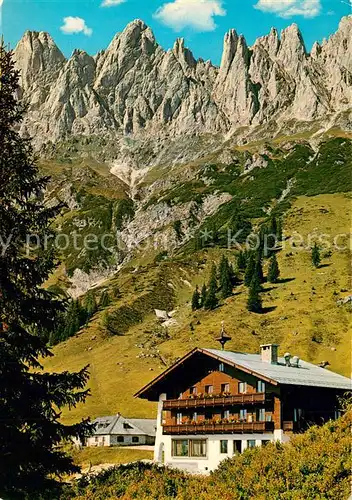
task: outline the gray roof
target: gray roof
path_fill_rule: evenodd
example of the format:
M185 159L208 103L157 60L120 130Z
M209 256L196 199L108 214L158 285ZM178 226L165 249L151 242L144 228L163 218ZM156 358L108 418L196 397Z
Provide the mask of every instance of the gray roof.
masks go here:
M202 349L202 352L207 352L229 362L261 376L269 378L280 384L308 386L352 390L352 380L336 373L307 362L300 360L299 367L290 367L286 366L284 358L278 358L278 364L270 364L261 360L261 355L218 350L212 349Z
M156 420L152 419L142 419L124 418L122 415L118 414L113 416L99 417L95 419L92 423L96 425L94 435L142 435L155 436L156 430Z

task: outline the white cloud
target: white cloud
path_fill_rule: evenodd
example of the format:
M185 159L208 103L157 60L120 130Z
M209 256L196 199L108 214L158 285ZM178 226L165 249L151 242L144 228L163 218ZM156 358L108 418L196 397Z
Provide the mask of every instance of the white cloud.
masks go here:
M321 9L321 0L259 0L255 7L257 9L262 11L267 12L273 13L283 18L288 18L294 16L302 16L306 18L311 18L316 16L320 13Z
M110 7L114 6L119 5L126 2L126 0L103 0L102 4L100 5L103 7Z
M216 26L214 19L215 16L225 16L226 12L222 6L222 0L174 0L173 2L164 4L158 9L154 15L155 18L176 31L180 31L186 27L190 27L197 31L211 31L215 30Z
M61 31L66 34L75 34L82 33L87 36L90 36L93 32L93 30L87 26L85 20L79 17L75 17L69 16L63 19L64 23L60 28Z

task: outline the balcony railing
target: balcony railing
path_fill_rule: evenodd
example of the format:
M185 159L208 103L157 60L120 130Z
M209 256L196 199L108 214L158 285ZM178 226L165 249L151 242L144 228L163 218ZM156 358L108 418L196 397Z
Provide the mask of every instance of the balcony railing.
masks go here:
M194 408L214 406L229 406L247 404L254 404L258 403L262 404L272 399L269 394L263 393L254 393L252 394L245 394L222 396L218 396L202 398L198 397L183 399L165 400L163 404L163 409L166 410Z
M190 435L199 434L220 434L243 433L252 433L257 432L259 433L270 432L274 430L274 422L237 422L235 423L227 423L193 424L167 425L163 425L163 434L173 435L174 434L186 434Z

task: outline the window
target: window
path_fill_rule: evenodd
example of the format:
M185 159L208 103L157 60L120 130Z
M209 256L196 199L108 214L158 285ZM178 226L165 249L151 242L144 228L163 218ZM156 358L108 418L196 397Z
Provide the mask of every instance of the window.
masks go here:
M220 372L224 372L225 370L224 363L220 363L219 366L219 370Z
M241 440L234 440L233 443L233 453L236 454L240 454L242 450L242 444Z
M257 392L262 393L266 392L265 391L265 382L264 382L260 380L258 380L257 383Z
M248 440L247 443L247 447L250 448L254 448L256 445L256 441L254 440Z
M206 457L206 440L190 440L190 456L193 457Z
M213 392L213 386L211 385L206 385L205 388L205 393L208 394L212 394Z
M181 425L182 423L182 413L180 412L176 414L176 423L177 425Z
M194 386L190 388L190 394L192 395L196 395L197 393L197 387Z
M206 457L207 453L207 441L204 439L184 440L176 439L172 441L172 456L177 457Z
M124 429L133 429L133 428L129 423L125 422L123 424Z
M95 442L98 442L98 437L96 436L95 438Z
M220 440L220 453L223 454L227 454L228 452L228 440Z
M177 457L181 457L188 456L189 454L189 444L188 440L173 440L172 443L172 448L173 456Z
M117 442L123 443L124 441L124 436L119 435L118 437L117 435Z
M192 420L196 422L197 422L198 418L198 416L197 412L194 412L193 415Z
M222 414L222 418L225 419L229 419L230 417L230 411L228 410L223 410Z
M302 419L303 415L303 410L299 408L294 408L294 422L297 422Z
M265 446L272 441L269 440L262 440L262 446Z
M223 384L221 384L221 392L224 393L229 393L230 391L230 385L227 383Z
M245 409L240 409L240 420L246 420L247 418L247 410Z
M256 411L256 420L259 422L264 422L265 420L265 409L263 408L257 408Z
M238 386L238 392L241 394L243 394L247 392L247 383L245 382L240 382Z
M132 442L135 443L139 443L139 437L137 436L133 436L132 438Z

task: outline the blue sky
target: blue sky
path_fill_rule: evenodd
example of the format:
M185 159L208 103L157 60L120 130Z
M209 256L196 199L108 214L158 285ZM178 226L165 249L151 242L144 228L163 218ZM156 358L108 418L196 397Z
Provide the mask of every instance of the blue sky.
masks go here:
M67 57L75 47L93 54L107 46L115 34L123 29L127 23L137 18L143 19L154 31L157 41L166 49L172 47L176 37L181 36L186 39L186 44L193 52L195 56L210 59L216 64L220 62L224 32L232 28L245 35L248 43L252 44L257 37L267 33L273 25L280 30L294 22L299 25L309 50L315 40L321 40L335 31L342 16L351 13L350 0L310 0L89 0L60 0L0 0L2 4L2 29L6 40L13 48L25 30L48 31Z

